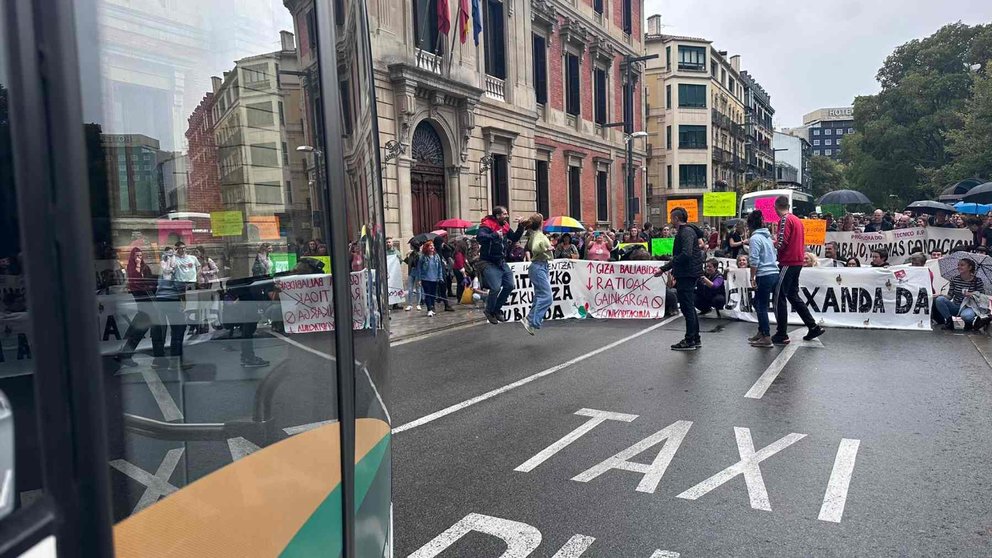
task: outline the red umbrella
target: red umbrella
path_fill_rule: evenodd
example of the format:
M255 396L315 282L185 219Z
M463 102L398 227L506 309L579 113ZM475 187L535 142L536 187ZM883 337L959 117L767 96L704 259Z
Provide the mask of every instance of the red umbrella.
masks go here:
M436 224L436 229L445 229L449 228L464 229L472 226L474 224L472 222L462 219L455 218L453 219L446 219L441 221Z

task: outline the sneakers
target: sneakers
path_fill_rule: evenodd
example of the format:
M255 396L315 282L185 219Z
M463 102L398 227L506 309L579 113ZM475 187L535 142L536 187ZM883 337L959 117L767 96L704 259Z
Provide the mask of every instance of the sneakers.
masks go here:
M407 305L404 309L404 311L411 311L413 307L411 305Z
M761 348L770 348L774 347L771 337L767 336L759 336L750 343L752 347Z
M762 334L759 332L754 335L748 338L747 340L750 344L756 341L762 337Z
M683 339L683 340L671 346L671 349L675 351L692 351L697 350L702 346L695 343L697 342Z
M427 314L427 317L433 317L435 316L435 312L433 310L429 310Z
M508 318L504 317L503 313L501 312L497 314L496 313L496 317L499 322L507 322L508 320Z
M489 322L491 324L495 325L499 323L499 321L496 315L492 314L487 311L483 311L485 316Z
M701 338L697 335L693 340L692 342L693 346L697 348L701 348L702 346L701 342Z
M808 333L802 339L806 341L811 341L824 334L825 330L820 326L818 325L811 329L810 329Z
M422 310L422 307L419 303L416 307L417 312Z
M130 356L124 356L118 355L114 357L115 361L124 366L131 367L135 367L139 364Z
M525 319L520 322L529 335L534 336L535 334L535 330L528 320L526 319Z
M253 357L242 359L241 365L246 368L257 367L262 367L266 366L270 364L270 362L254 355Z
M445 306L444 311L447 312L453 312L454 310L454 308L453 307L449 305L450 306Z
M771 337L771 340L774 345L787 345L791 342L788 336L775 335Z

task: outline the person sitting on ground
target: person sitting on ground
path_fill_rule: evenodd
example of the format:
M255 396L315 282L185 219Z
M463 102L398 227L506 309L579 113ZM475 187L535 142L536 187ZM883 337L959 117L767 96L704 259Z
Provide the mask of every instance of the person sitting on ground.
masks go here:
M736 263L737 269L749 269L748 255L742 254L737 257Z
M699 311L699 315L705 315L715 308L718 317L722 317L720 311L726 303L726 296L724 286L725 281L723 276L718 272L719 263L715 258L711 258L704 263L703 276L699 278L696 286L695 297L695 306Z
M855 257L849 257L845 263L845 267L853 268L857 268L861 267L861 263L859 259Z
M962 307L966 299L984 291L984 282L975 275L976 267L975 261L968 258L962 258L957 265L958 274L950 279L947 296L941 295L937 296L934 302L935 309L945 321L944 330L954 330L954 323L951 317L960 316L965 324L965 331L989 325L984 321L976 324L977 314L972 308Z
M571 234L565 233L560 238L554 252L555 259L578 259L579 255L578 250L571 242Z
M888 256L889 258L888 251L884 248L879 248L871 251L871 267L877 268L882 267L889 267Z

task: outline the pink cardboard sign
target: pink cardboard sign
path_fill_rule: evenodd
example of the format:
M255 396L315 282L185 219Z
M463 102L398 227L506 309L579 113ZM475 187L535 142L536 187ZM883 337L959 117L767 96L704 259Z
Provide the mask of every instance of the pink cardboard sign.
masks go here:
M765 222L776 222L777 214L775 208L775 203L776 197L764 197L755 199L755 209L761 211Z

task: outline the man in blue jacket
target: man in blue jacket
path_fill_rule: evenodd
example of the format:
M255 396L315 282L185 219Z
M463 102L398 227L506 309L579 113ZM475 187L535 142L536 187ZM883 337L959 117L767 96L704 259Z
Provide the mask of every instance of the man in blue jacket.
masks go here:
M477 239L480 245L480 260L484 263L482 273L486 285L490 290L486 305L485 316L492 325L506 320L502 313L502 308L513 289L513 274L506 262L506 256L511 246L519 241L524 231L524 227L519 220L517 230L510 232L508 209L497 205L491 215L484 217L477 232Z

